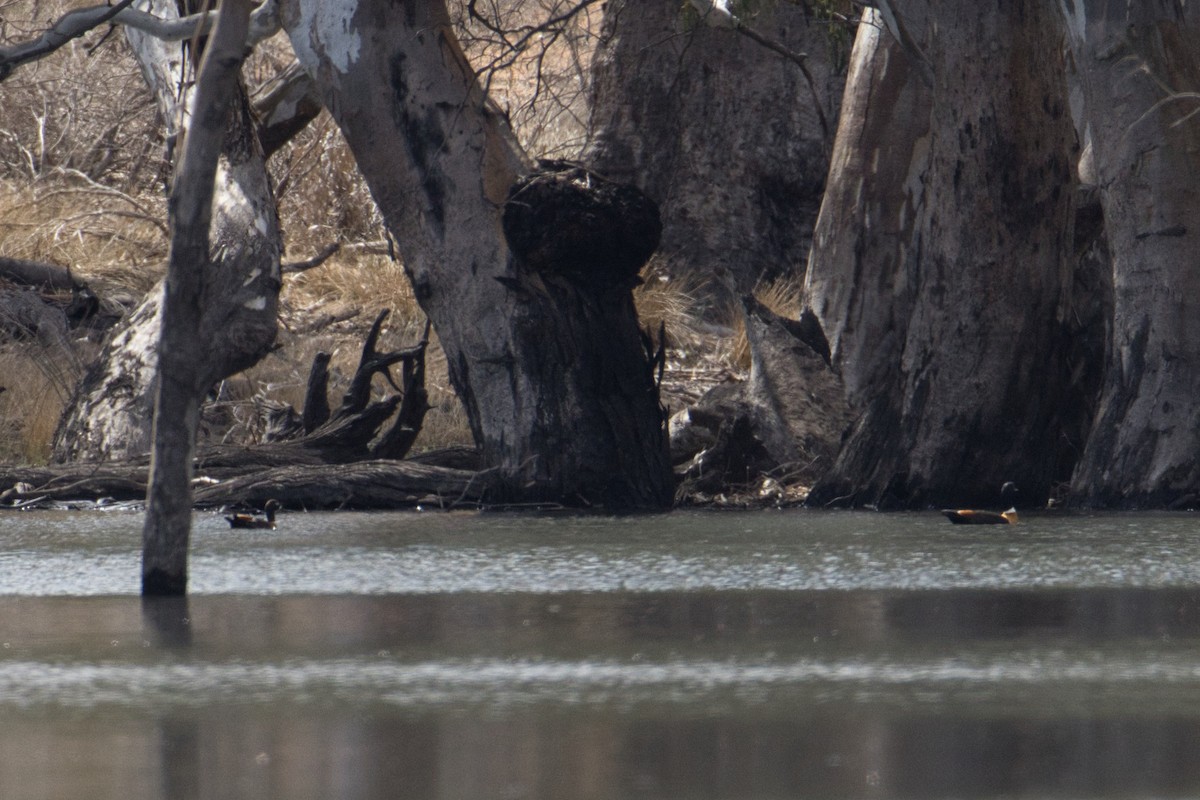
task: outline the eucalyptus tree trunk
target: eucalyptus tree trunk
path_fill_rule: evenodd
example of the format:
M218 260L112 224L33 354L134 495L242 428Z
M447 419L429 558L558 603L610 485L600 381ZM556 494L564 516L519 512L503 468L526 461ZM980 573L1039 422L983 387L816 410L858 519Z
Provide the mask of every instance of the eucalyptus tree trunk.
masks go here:
M838 133L835 141L829 178L814 233L804 289L804 303L820 322L829 344L832 364L841 375L851 409L859 414L878 394L879 385L895 381L914 301L913 286L905 277L916 268L921 256L920 241L913 228L927 201L925 182L919 178L929 170L932 91L897 40L885 30L879 13L867 9L863 15L852 50Z
M276 208L257 135L257 126L240 83L230 104L213 198L210 279L204 298L206 358L214 368L202 370L218 380L253 365L267 352L275 338L281 244ZM106 343L97 361L86 372L60 422L53 440L56 461L116 459L144 455L150 450L154 384L161 324L163 284L155 288ZM188 52L184 44L164 42L129 28L127 35L166 127L167 159L173 162L177 142L187 124L194 86ZM174 0L150 0L147 9L166 19L178 16Z
M662 208L664 230L661 251L672 274L708 280L719 267L736 277L740 290L749 292L757 282L802 275L826 175L841 86L834 62L842 28L818 21L803 4L775 1L755 3L745 22L782 49L806 56L800 63L734 30L704 24L678 0L622 0L607 3L595 61L591 126L594 136L586 160L598 173L639 186Z
M864 181L864 200L851 202L852 187L830 193L851 214L821 232L823 239L813 257L814 280L808 302L831 332L843 365L850 354L867 365L849 366L859 414L831 471L815 486L809 503L909 507L994 500L1003 480L1017 480L1028 500L1046 496L1055 477L1058 421L1056 414L1066 379L1059 311L1071 251L1072 176L1069 158L1075 137L1066 102L1056 15L1041 0L933 0L884 6L890 35L896 35L910 62L901 68L931 77L928 135L917 125L897 126L904 142L887 141L898 110L882 97L889 77L898 81L890 90L920 95L911 75L889 75L896 48L855 57L860 70L848 107L865 109L867 120L858 130L842 124L842 136L863 138L838 148L862 147L864 156L835 160L832 183ZM890 153L898 154L902 168L871 170ZM886 70L872 58L890 58ZM872 347L883 350L873 364ZM832 253L828 267L817 262Z
M628 270L604 275L604 264L591 264L608 242L560 251L553 235L543 243L525 241L526 253L516 255L504 228L526 210L546 222L563 209L530 206L532 164L516 143L504 117L489 103L453 33L443 1L415 0L289 0L281 5L281 19L301 62L315 78L400 249L416 297L434 325L448 362L450 374L487 463L498 468L508 488L503 499L659 509L672 503L673 485L652 362L638 327ZM555 186L580 200L598 178L569 172ZM590 227L564 218L561 234ZM582 269L586 261L599 273Z
M1065 0L1061 4L1081 86L1112 264L1114 304L1112 336L1099 412L1071 484L1072 503L1116 507L1167 506L1200 493L1200 404L1200 271L1196 267L1200 245L1200 118L1195 97L1172 99L1172 94L1200 92L1200 55L1195 44L1200 33L1195 5L1172 0L1148 0L1132 3L1103 0Z

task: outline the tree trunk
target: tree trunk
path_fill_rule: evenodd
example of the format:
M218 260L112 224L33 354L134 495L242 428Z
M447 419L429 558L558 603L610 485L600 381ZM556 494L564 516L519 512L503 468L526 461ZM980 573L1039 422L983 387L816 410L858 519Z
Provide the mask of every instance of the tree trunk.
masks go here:
M153 428L154 442L143 531L142 594L147 595L177 595L186 593L188 548L192 510L192 460L200 406L207 389L225 367L222 351L212 351L209 338L218 334L212 324L226 321L225 309L210 307L208 300L226 278L211 261L211 253L220 252L221 240L210 236L215 182L222 145L231 103L244 110L244 99L237 90L250 12L249 0L224 0L218 22L196 80L192 109L194 116L187 127L184 150L174 174L170 203L172 240L162 304Z
M700 23L675 0L607 2L596 59L591 126L594 138L586 160L599 174L643 188L662 208L664 230L661 251L672 274L708 281L718 267L733 273L741 291L749 292L759 281L802 275L825 179L841 84L833 69L835 38L843 29L815 20L801 4L777 2L755 3L759 13L746 19L754 28L794 52L808 54L805 62L815 81L811 87L800 65L734 30L713 28ZM821 108L832 130L823 130L817 107ZM720 298L719 283L705 289Z
M864 11L853 48L828 182L815 229L803 300L819 320L829 344L833 366L841 375L852 410L860 414L885 382L894 382L907 333L914 287L906 278L921 257L920 241L913 229L928 199L922 177L929 169L932 90L897 40L884 30L878 12Z
M548 262L513 255L501 223L510 192L533 168L515 142L502 115L489 103L454 37L444 3L412 0L339 1L291 0L281 6L281 17L299 59L317 81L399 246L418 301L434 325L447 358L451 377L488 464L499 468L510 499L549 500L627 508L661 508L671 504L673 489L664 426L651 364L643 345L631 297L629 275L618 270L603 278L581 268L591 254L578 249L555 253ZM566 229L587 227L564 220Z
M1129 507L1168 506L1200 493L1200 465L1195 458L1200 436L1200 319L1194 307L1200 288L1195 254L1200 250L1200 123L1195 100L1170 100L1171 93L1200 91L1200 58L1195 47L1200 28L1193 8L1190 27L1184 4L1175 0L1148 0L1134 4L1106 0L1066 0L1061 4L1081 85L1112 263L1114 302L1113 328L1099 412L1071 485L1072 503L1091 506Z
M905 50L913 67L933 75L927 146L918 138L921 128L899 127L906 143L887 142L881 125L869 120L859 130L843 124L842 135L861 138L866 157L836 160L834 182L866 180L867 166L895 151L908 168L874 175L889 187L870 186L862 205L847 203L844 189L831 196L854 213L824 235L823 252L841 253L808 302L822 317L842 362L883 345L885 353L867 368L850 367L860 412L831 471L814 489L809 503L910 507L994 500L1003 480L1017 480L1026 500L1045 499L1055 478L1060 402L1065 390L1064 339L1058 320L1065 268L1071 257L1072 178L1069 157L1075 139L1066 104L1056 15L1039 0L979 3L975 1L907 2L894 17L907 33ZM864 57L849 106L875 113L874 99L887 75ZM872 233L880 226L895 227L898 242ZM897 112L885 101L877 109L888 118ZM834 239L849 236L847 247Z
M277 214L254 121L248 109L244 89L239 85L229 115L215 187L211 236L212 277L205 297L205 327L195 332L205 340L217 380L253 365L267 352L275 338L281 244ZM162 285L151 293L107 342L95 364L85 374L60 422L54 438L54 456L57 461L122 459L144 454L150 450L154 383L161 323ZM168 158L172 160L183 114L188 113L193 89L183 46L162 42L130 29L128 38L154 94L167 130ZM153 0L152 11L159 16L177 17L173 0Z

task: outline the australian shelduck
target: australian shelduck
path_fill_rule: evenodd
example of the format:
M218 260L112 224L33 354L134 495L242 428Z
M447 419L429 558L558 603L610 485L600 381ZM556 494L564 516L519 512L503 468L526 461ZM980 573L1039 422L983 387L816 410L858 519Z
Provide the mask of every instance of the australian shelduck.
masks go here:
M1002 501L1010 505L1009 509L1002 512L968 509L945 509L941 512L954 524L1014 524L1018 523L1018 516L1013 499L1018 492L1016 485L1010 481L1004 483L1001 490Z

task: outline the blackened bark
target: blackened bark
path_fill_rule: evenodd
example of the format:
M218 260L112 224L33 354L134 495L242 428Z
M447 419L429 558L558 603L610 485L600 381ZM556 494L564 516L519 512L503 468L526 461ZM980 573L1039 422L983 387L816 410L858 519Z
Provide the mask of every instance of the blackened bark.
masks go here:
M306 391L302 415L302 430L308 434L330 419L331 412L328 400L328 368L331 358L331 353L320 352L314 357L306 387Z

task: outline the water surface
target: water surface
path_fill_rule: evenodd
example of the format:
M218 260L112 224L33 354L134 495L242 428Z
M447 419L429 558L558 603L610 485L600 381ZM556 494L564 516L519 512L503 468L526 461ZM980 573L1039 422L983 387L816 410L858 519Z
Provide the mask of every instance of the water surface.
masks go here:
M1200 793L1200 539L1191 514L1034 517L1013 528L956 528L933 514L890 515L793 511L614 518L459 514L287 514L278 532L230 531L216 514L196 516L190 599L144 603L136 596L141 516L129 513L13 513L0 517L0 752L0 798L199 798L1189 797Z

